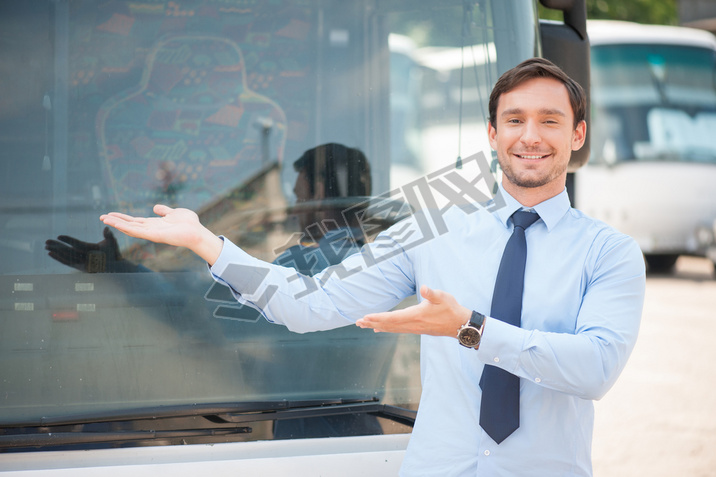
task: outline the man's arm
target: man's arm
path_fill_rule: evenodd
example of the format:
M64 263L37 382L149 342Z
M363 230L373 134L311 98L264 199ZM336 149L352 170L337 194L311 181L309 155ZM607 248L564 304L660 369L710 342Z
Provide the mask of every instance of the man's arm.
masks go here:
M576 322L575 333L560 333L523 329L492 318L486 318L484 332L476 358L485 363L500 367L522 378L543 386L587 399L599 399L610 389L623 369L636 342L643 304L645 284L643 258L637 244L632 239L622 239L619 243L605 245L597 261L598 265L587 287ZM403 310L368 315L357 322L358 326L383 331L456 337L458 327L466 322L469 317L460 305L441 306L434 302L452 303L455 299L447 293L431 290L422 303ZM430 298L430 293L441 298Z
M302 332L330 329L351 324L370 311L391 309L407 297L416 293L410 262L399 243L386 234L338 265L330 267L313 277L301 274L294 269L265 262L248 254L230 242L217 236L201 225L196 214L188 209L174 209L158 204L153 210L159 217L141 218L115 212L100 216L103 222L130 236L190 249L208 263L212 274L216 280L228 286L238 301L260 310L269 321L286 325L291 331Z
M602 244L586 286L577 317L573 334L520 329L496 320L489 321L486 326L486 339L478 354L481 360L488 362L496 356L500 357L499 365L510 372L539 385L586 399L600 399L614 384L624 368L636 342L640 325L645 291L645 275L643 255L635 241L621 234ZM491 327L488 340L487 326Z
M251 256L227 240L216 263L210 268L215 279L229 286L237 301L258 308L269 321L282 324L295 332L326 330L353 324L367 313L392 309L407 297L416 293L410 258L387 232L378 237L374 243L364 246L360 251L346 258L340 264L329 267L312 277L299 273L295 269L268 263Z

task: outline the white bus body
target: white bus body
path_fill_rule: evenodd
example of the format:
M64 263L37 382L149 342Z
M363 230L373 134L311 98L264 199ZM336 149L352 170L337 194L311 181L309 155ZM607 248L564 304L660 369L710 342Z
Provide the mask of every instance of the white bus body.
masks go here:
M716 142L713 132L716 128L716 90L714 85L716 40L709 32L681 27L644 25L610 21L589 21L588 26L591 48L591 157L588 165L575 173L575 201L577 207L634 237L641 246L651 271L668 271L680 255L709 256L713 262L714 224L716 217Z

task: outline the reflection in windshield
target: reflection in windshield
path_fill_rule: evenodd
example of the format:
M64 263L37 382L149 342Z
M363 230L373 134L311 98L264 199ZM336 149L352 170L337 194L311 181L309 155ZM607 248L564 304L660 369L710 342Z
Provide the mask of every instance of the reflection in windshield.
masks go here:
M9 42L3 53L0 108L0 332L0 423L7 427L71 422L68 416L116 416L114 429L146 431L128 420L134 410L223 404L333 401L416 408L420 395L418 337L375 334L353 327L299 336L266 321L254 308L240 307L228 289L213 282L203 263L187 251L117 236L100 225L99 214L110 209L146 217L156 202L193 209L211 230L227 237L254 256L312 274L343 259L404 215L403 201L383 205L383 194L486 149L484 138L486 94L501 71L535 53L534 39L513 45L513 23L496 28L493 18L510 18L533 39L533 8L523 1L465 2L461 0L400 2L284 0L265 2L179 0L168 2L38 0L34 2L0 2L0 16ZM410 427L371 417L383 408L371 408L358 416L255 423L227 440L410 432ZM180 425L204 429L204 421Z
M658 160L716 163L716 144L711 139L711 133L716 125L716 87L714 81L716 67L713 51L703 48L662 45L593 46L592 53L593 146L595 160L610 162L629 160L651 161Z

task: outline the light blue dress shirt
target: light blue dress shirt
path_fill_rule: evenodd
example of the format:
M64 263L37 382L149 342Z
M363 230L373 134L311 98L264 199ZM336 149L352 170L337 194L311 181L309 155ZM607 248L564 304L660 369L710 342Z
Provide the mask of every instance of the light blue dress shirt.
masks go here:
M614 383L624 367L637 339L645 286L644 260L634 240L570 207L566 191L533 207L541 219L526 230L527 256L521 328L488 317L479 350L463 348L454 337L421 337L421 368L422 392L418 415L400 474L406 476L592 476L593 400L601 398ZM251 257L226 239L221 255L210 271L215 279L230 286L237 300L260 307L266 318L298 332L328 329L351 324L369 312L389 310L424 285L451 293L462 305L489 315L492 292L502 252L512 231L511 214L522 206L500 187L504 205L496 208L453 207L446 211L422 211L395 225L357 253L310 279L291 269L271 265ZM479 426L481 391L478 383L485 364L498 366L520 377L520 427L498 446Z

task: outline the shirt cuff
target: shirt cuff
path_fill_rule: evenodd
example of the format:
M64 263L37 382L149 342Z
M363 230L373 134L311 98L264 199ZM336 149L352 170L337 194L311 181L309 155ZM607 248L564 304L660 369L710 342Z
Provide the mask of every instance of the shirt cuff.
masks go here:
M512 325L491 317L486 317L484 331L478 350L478 359L483 362L503 369L512 373L518 368L520 354L522 350L522 344L529 333L529 331Z
M223 243L221 251L213 266L208 266L209 270L213 276L218 277L226 269L228 264L238 255L240 259L241 253L245 254L246 253L222 235L219 236Z
M213 279L228 286L241 304L247 301L252 301L252 296L258 292L268 272L267 265L244 251L223 236L218 237L224 242L219 256L213 266L208 267Z

